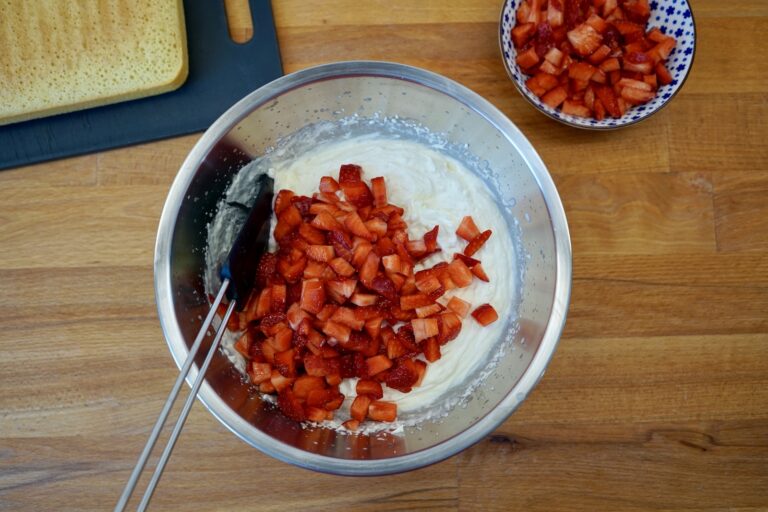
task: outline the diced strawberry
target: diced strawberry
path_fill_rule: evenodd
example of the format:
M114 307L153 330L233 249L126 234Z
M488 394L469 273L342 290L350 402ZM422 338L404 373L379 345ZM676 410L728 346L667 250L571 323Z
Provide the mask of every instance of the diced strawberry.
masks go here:
M547 92L541 99L541 101L552 108L557 108L568 96L568 92L564 86L559 86Z
M303 359L304 368L308 376L309 375L319 377L324 377L329 374L329 368L324 357L312 354L306 354Z
M554 27L553 28L562 26L564 23L564 16L562 0L549 0L547 8L547 14L546 18L550 26Z
M325 389L325 381L322 377L307 375L300 375L294 382L292 389L296 397L302 399L306 399L310 392L310 391L320 389Z
M643 81L640 81L627 78L622 78L617 84L620 88L629 87L637 89L644 91L650 91L652 90L651 86Z
M594 111L596 120L600 121L604 119L606 114L605 108L600 100L596 99L594 105Z
M358 236L367 240L372 240L373 236L366 226L364 222L356 212L350 212L346 217L344 221L345 226L354 236Z
M339 342L345 342L349 340L351 334L351 330L348 326L335 322L331 320L327 320L322 328L322 329L325 334L330 337L333 338Z
M603 72L608 73L612 71L620 70L621 66L618 58L612 57L614 58L609 58L605 60L601 63L599 67Z
M269 379L259 384L259 390L261 393L270 394L274 394L276 391L276 389Z
M434 315L440 312L444 308L436 303L432 303L426 306L415 308L415 311L418 318L426 318Z
M448 272L452 280L456 285L457 287L462 288L470 285L474 276L471 271L464 262L462 259L454 259L448 266Z
M372 380L360 379L356 385L356 391L357 395L367 395L376 400L383 398L383 391L382 387L380 383Z
M397 414L397 406L395 403L382 401L373 401L368 408L368 415L373 421L388 422L392 422L396 420Z
M325 410L325 404L334 398L337 392L331 389L325 388L323 389L313 389L308 392L306 399L306 405L313 407L321 407Z
M618 0L605 0L604 5L603 3L602 10L603 16L607 16L609 15L617 8L618 4Z
M277 273L277 256L273 253L269 253L267 252L262 255L257 266L255 281L257 289L266 287L268 283Z
M643 78L643 82L647 84L651 87L652 91L658 88L658 83L657 76L654 74L650 74L648 75L644 75Z
M325 282L326 292L333 300L339 304L345 303L355 292L357 281L353 279L348 279L340 280L329 280Z
M487 275L482 266L482 264L478 263L478 264L472 267L471 270L474 275L479 279L485 282L489 282L489 279Z
M657 64L655 69L657 78L659 83L663 85L669 85L673 80L672 76L663 63Z
M625 55L623 59L623 69L629 71L637 72L643 74L649 74L653 68L653 64L650 59L645 53L635 52L630 52Z
M417 380L413 387L418 387L422 384L427 368L427 364L420 360L410 360L417 375Z
M591 117L591 110L584 105L582 103L568 100L567 100L563 103L562 112L565 114L580 117Z
M384 268L388 272L401 273L402 269L401 258L396 254L392 254L381 257L381 262Z
M512 28L511 33L511 37L514 44L515 48L522 48L525 43L534 35L536 28L535 23L524 23L518 24Z
M455 233L460 237L469 242L470 241L480 234L480 230L479 230L471 216L465 216L462 220Z
M667 60L670 54L674 48L676 44L675 39L671 38L667 38L667 39L659 43L650 50L648 52L649 55L658 62Z
M368 410L369 406L372 401L371 397L364 395L358 395L353 402L350 408L350 414L353 419L357 421L364 421L368 414Z
M419 291L423 293L429 294L441 288L441 284L439 280L435 275L431 274L423 274L419 277L417 272L416 281L416 286Z
M248 331L238 338L238 339L234 345L235 350L247 359L251 359L250 349L252 342L252 337Z
M388 277L381 275L376 275L367 287L376 292L387 299L392 301L396 300L396 296L397 294L394 282ZM361 281L362 279L362 269L361 271Z
M359 269L359 279L364 285L370 288L374 278L375 278L379 268L380 258L372 251L368 253L364 262Z
M407 227L407 225L400 214L394 213L389 217L388 224L388 231L392 231L405 230Z
M378 296L373 294L354 293L350 298L351 303L357 306L371 306L375 305L378 300Z
M569 78L578 80L587 81L591 78L596 70L597 69L588 63L584 62L578 62L570 66L568 73Z
M404 310L409 310L421 307L428 306L434 302L425 294L420 293L415 295L401 296L400 299L400 308Z
M373 249L373 245L369 242L365 240L360 238L356 238L353 250L353 254L351 262L353 266L357 268L361 268L365 262L369 254Z
M333 246L329 245L309 245L306 251L306 254L309 259L320 262L330 262L334 258L335 254Z
M601 102L607 113L616 118L621 117L621 113L619 108L617 99L613 89L607 86L597 86L595 89L596 96Z
M325 234L321 231L313 227L307 223L303 223L299 226L298 231L299 235L310 244L319 245L324 245L326 241Z
M643 90L631 87L625 87L621 89L621 97L627 102L634 105L641 104L651 100L655 97L655 93L650 90Z
M590 55L598 49L602 43L602 35L591 26L585 23L583 23L567 33L568 40L576 52L585 57Z
M333 258L329 263L330 266L336 274L344 277L348 277L352 276L355 272L354 268L351 264L341 257Z
M382 207L386 205L388 201L387 197L387 193L385 181L383 177L376 177L371 180L371 184L373 197L373 207Z
M367 375L373 376L385 370L389 369L392 365L392 361L383 354L379 354L368 358L364 361L366 362Z
M452 312L444 312L438 316L439 332L438 336L440 343L443 344L456 338L461 331L462 323L460 317L456 314Z
M314 422L321 422L327 419L333 419L331 418L334 416L323 408L316 407L312 406L308 406L305 408L306 416L306 420ZM328 416L328 414L331 414L330 418Z
M319 313L325 303L326 296L324 287L322 281L315 279L304 280L302 285L301 300L300 304L301 308L310 313L316 314Z
M379 338L380 333L382 325L383 320L382 316L365 321L365 330L372 339L375 340Z
M605 84L607 81L607 74L600 69L597 69L591 78L592 81L601 84Z
M425 255L427 251L426 244L423 239L421 240L412 240L407 242L406 247L410 255L417 259L418 259Z
M545 60L553 65L553 66L558 67L560 66L563 60L564 55L562 51L555 47L554 47L549 50L545 56Z
M498 315L494 308L489 304L484 304L476 308L472 313L472 315L481 325L486 326L494 322L498 319Z
M387 232L388 228L386 221L377 217L375 217L368 220L364 223L366 228L371 234L373 238L379 238L385 236Z
M417 373L409 365L405 365L402 363L398 363L388 373L385 380L386 385L391 388L406 393L410 392L418 377Z
M592 14L586 19L585 23L590 26L596 31L601 34L607 29L608 25L605 20L596 14Z
M357 431L360 425L360 421L352 419L342 422L342 426L346 429L352 431Z
M419 318L411 320L411 324L416 342L419 342L425 339L439 334L439 329L437 319L432 318L418 319Z
M281 352L276 352L274 356L274 365L278 372L285 377L292 378L296 376L296 366L294 357L295 355L295 349L292 348Z
M532 47L527 50L523 52L518 54L516 61L519 66L524 69L529 69L539 63L540 59L535 50L536 49Z
M623 7L624 12L627 16L627 18L644 26L647 22L650 16L650 8L648 0L624 0Z
M424 235L423 239L426 246L427 252L432 253L438 249L437 243L437 239L440 226L436 225L429 231Z
M365 359L360 353L354 353L352 354L347 354L340 357L340 373L343 378L351 378L355 377L364 378L368 377Z
M270 364L266 363L262 363L252 362L249 367L249 370L248 374L250 378L252 383L259 384L270 379L272 374L272 368Z
M388 358L393 360L398 358L408 353L408 349L401 343L399 339L395 338L391 338L386 341L386 354Z
M520 4L516 12L516 19L518 23L526 23L531 13L531 8L527 0L523 0Z
M341 229L341 226L337 220L330 214L325 212L321 212L315 216L315 218L311 221L311 225L316 228L325 231L337 231Z
M339 175L339 183L357 183L362 181L362 167L358 165L354 164L344 164L340 166Z
M278 193L275 198L274 211L276 215L280 215L284 209L291 205L291 200L295 195L295 193L289 190L282 189Z
M604 61L611 53L611 49L605 45L601 45L595 52L590 55L588 59L592 64L597 65Z
M292 343L293 336L293 332L289 327L284 327L276 332L273 336L267 338L267 342L270 343L276 352L282 352L287 350L291 347Z
M492 230L486 230L472 240L467 246L464 251L465 255L470 257L478 251L486 242L492 234Z
M441 358L440 344L439 344L437 336L432 337L428 338L422 342L423 352L426 360L430 362L434 362Z
M357 208L362 208L373 204L373 196L370 190L366 184L361 181L352 183L348 182L340 182L340 186L347 201Z
M339 409L343 403L345 396L339 392L335 397L325 403L325 410L331 411Z
M353 310L346 307L339 307L335 312L331 318L331 321L345 325L356 330L361 330L364 326L365 322L357 318Z
M255 304L255 308L247 312L248 317L254 319L260 319L270 313L271 309L271 287L262 289Z
M556 75L559 75L561 70L548 61L544 60L538 67L539 71L537 75L543 75L538 79L530 84L526 81L526 85L533 90L539 96L543 95L547 88L539 84L551 84L553 78L555 81L555 85L559 84ZM548 75L552 78L542 78ZM540 92L535 91L534 87L538 89Z
M447 308L455 313L462 318L466 317L469 312L471 305L467 302L458 297L454 296L449 301L447 304Z
M320 181L319 190L324 193L332 194L336 192L340 189L338 182L333 178L329 176L323 176Z
M304 270L303 277L305 280L310 279L325 279L329 277L333 277L336 275L328 275L325 271L329 268L323 263L315 261L308 261L307 265Z
M305 421L306 419L306 415L303 407L301 403L290 388L285 388L279 391L277 403L280 410L285 416L298 422Z

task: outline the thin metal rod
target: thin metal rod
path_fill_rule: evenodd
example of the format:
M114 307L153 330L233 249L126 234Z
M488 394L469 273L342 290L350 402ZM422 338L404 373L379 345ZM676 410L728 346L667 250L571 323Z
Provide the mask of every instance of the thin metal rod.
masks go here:
M115 507L115 512L123 512L130 498L162 429L184 381L193 363L203 339L215 316L217 308L223 299L230 282L226 278L222 284L208 314L201 327L168 397L129 479L118 502ZM227 325L225 320L222 325Z
M200 367L196 378L192 386L191 391L186 400L168 441L155 469L139 505L137 511L141 512L145 511L153 494L154 490L162 475L165 466L175 445L179 435L184 425L190 410L195 401L199 389L203 382L208 368L217 349L223 335L227 328L227 323L237 302L232 300L229 305L220 325L206 357L203 363Z

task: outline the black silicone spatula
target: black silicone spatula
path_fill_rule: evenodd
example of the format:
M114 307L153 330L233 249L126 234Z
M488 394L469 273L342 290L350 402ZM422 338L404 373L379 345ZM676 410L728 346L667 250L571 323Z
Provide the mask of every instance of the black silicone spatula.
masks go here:
M215 316L216 311L225 296L230 300L227 309L216 332L204 362L199 368L190 393L186 400L175 425L137 509L142 511L146 509L201 385L214 353L217 349L231 315L235 307L242 311L254 286L255 275L261 255L267 250L271 220L274 179L262 174L258 179L258 191L256 199L229 253L220 270L221 286L208 314L205 319L184 363L174 385L126 486L115 508L116 512L124 510L138 481L183 383L190 370L202 342Z

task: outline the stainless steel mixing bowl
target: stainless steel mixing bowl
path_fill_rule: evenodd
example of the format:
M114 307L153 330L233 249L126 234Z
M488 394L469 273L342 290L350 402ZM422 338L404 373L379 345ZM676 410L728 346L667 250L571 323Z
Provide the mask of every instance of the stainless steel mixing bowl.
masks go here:
M212 414L241 439L273 457L313 470L346 475L374 475L400 472L435 463L461 451L491 433L518 407L542 376L564 326L571 285L571 247L564 210L552 180L538 154L514 124L483 98L457 83L430 72L398 64L378 62L342 62L311 68L282 77L250 94L220 117L200 139L181 167L166 200L159 227L155 255L155 285L159 316L173 359L181 366L208 307L203 281L207 226L232 176L248 162L287 135L310 123L335 120L344 116L392 116L413 120L483 159L496 174L495 195L505 200L510 229L519 234L518 262L525 263L513 340L489 376L468 402L457 407L440 420L427 421L396 434L351 435L323 428L304 428L286 418L250 391L232 365L221 353L214 360L198 396ZM197 376L194 367L188 378L190 382ZM517 274L519 269L509 269L510 275Z

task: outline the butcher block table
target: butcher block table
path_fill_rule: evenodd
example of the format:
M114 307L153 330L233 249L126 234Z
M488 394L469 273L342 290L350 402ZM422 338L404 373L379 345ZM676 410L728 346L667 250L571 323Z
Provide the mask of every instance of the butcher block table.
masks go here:
M695 63L686 85L669 106L646 122L616 132L592 133L560 125L534 110L515 90L502 65L497 40L500 0L465 0L376 2L279 0L273 3L285 72L338 60L372 59L402 62L443 74L480 93L514 121L537 149L553 176L565 206L573 243L573 286L570 309L562 340L543 380L514 415L489 437L449 460L408 474L373 478L336 477L302 470L265 456L232 435L199 404L194 407L153 501L154 510L289 510L720 511L768 511L768 70L768 3L764 0L700 0L693 3L698 39ZM113 508L178 371L165 345L156 313L153 285L153 249L160 212L173 177L200 134L0 172L0 510L105 510Z

